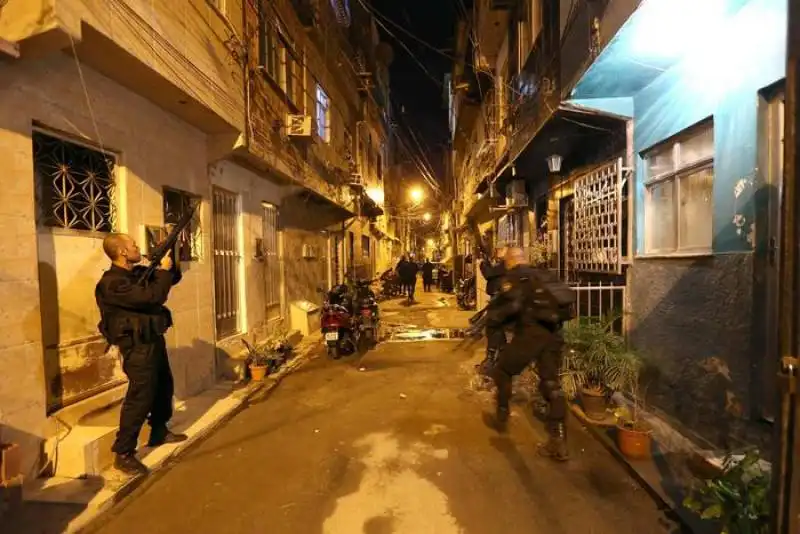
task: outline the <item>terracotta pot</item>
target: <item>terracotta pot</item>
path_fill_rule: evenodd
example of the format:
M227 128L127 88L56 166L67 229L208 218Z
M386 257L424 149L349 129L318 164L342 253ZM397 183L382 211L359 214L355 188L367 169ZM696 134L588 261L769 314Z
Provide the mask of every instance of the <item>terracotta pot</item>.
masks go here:
M580 394L581 402L584 412L589 419L602 420L606 418L608 402L605 396L602 392L595 390L583 389Z
M617 441L620 452L627 457L633 459L645 459L651 457L652 431L644 427L633 427L629 424L617 424Z
M264 365L255 365L251 364L249 367L251 375L252 380L258 382L263 381L267 373L268 366Z

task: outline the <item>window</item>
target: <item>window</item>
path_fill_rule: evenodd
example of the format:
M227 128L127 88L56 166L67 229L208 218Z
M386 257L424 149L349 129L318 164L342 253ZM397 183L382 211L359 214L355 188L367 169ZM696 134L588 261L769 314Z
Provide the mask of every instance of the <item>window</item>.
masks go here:
M369 236L363 236L361 237L362 243L362 257L367 258L371 257L370 256L370 245L371 245Z
M262 29L260 39L260 63L264 70L265 74L274 81L279 83L280 79L280 64L281 66L280 51L278 45L278 31L274 22L270 17L263 15Z
M113 173L116 161L112 155L86 146L64 140L35 130L32 134L34 169L37 199L37 223L43 226L91 232L111 232L115 230L114 179Z
M214 277L216 329L217 340L239 333L240 328L239 311L239 266L240 258L238 232L238 224L239 212L237 195L215 187L213 191L213 202L212 219L213 225Z
M683 135L677 140L656 147L644 154L646 179L645 212L646 222L645 253L652 254L707 252L712 248L713 189L714 174L713 165L714 143L712 122L707 122Z
M382 182L383 180L383 154L379 151L377 155L376 170L376 174L379 181Z
M201 197L182 191L164 187L163 198L164 221L166 225L173 225L178 223L193 203L198 203ZM197 208L188 227L183 230L179 237L177 256L180 261L195 261L201 258L200 249L202 242L200 228L200 212Z
M315 117L317 132L318 136L325 142L330 142L330 101L328 96L319 84L316 88L316 96Z
M278 209L273 205L264 203L263 206L263 240L265 268L265 304L268 308L280 305L280 263L278 229Z
M350 26L351 22L351 15L349 3L349 0L329 0L336 16L338 23L344 26Z
M280 78L280 85L288 100L296 109L301 110L304 108L303 103L303 85L301 63L298 59L296 50L292 44L285 38L281 38L278 45L280 52L281 61Z

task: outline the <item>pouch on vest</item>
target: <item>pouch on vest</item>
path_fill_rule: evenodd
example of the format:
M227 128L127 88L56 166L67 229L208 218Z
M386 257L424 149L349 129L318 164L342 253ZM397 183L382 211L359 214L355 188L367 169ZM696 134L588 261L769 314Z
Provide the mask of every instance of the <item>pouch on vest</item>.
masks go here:
M534 275L531 280L533 285L537 303L548 309L545 315L550 316L550 322L556 322L561 323L569 321L575 318L575 304L577 300L577 293L561 280L556 273L544 270L536 270Z

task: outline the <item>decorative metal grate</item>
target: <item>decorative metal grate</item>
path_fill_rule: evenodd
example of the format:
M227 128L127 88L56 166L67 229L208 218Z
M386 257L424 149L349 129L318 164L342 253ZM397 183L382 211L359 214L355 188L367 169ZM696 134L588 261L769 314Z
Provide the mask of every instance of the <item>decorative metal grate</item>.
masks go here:
M620 273L622 264L621 238L622 226L622 158L618 158L576 178L574 193L574 223L572 240L569 246L576 271L614 273Z
M199 202L200 197L180 190L165 188L163 192L163 198L164 220L166 225L175 225L191 207L192 203ZM182 261L195 261L201 259L202 238L200 220L200 212L198 208L194 213L191 223L179 236L178 249L178 258Z
M213 237L216 328L217 340L238 333L239 329L239 281L238 270L240 258L237 227L239 213L237 195L218 188L214 188L212 217L214 230Z
M116 226L114 170L116 161L112 155L34 130L32 135L34 167L37 201L37 224L50 227L95 232L113 232Z
M263 238L265 257L265 285L266 307L272 307L280 304L280 262L278 232L278 211L276 207L268 204L263 204Z

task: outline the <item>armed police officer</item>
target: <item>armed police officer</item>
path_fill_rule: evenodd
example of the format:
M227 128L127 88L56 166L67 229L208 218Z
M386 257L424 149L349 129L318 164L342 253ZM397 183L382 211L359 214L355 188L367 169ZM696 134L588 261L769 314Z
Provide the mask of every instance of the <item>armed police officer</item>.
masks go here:
M547 418L546 422L549 440L540 451L545 455L562 461L568 459L565 420L567 413L567 405L560 381L563 341L560 331L563 323L571 318L573 313L574 293L549 272L536 269L528 265L522 249L512 248L506 252L504 264L507 270L498 295L492 302L487 313L487 324L495 328L510 326L513 330L513 340L503 348L490 374L497 387L496 412L492 425L499 431L504 431L509 415L509 404L512 393L512 379L533 362L537 367L540 393L548 404Z
M486 292L491 300L499 292L502 280L506 273L506 270L503 258L506 252L506 248L500 248L495 258L486 258L480 265L480 270L486 281ZM506 343L505 328L501 325L493 325L488 322L486 327L487 347L486 357L479 367L483 372L488 372L494 364L498 355Z
M145 421L149 420L151 430L148 443L151 447L184 441L187 436L171 432L166 426L172 416L173 379L167 353L164 335L172 323L171 313L164 305L172 286L181 280L181 272L166 254L148 281L140 282L140 278L147 268L139 264L142 260L140 249L130 236L123 234L110 234L103 240L103 250L113 264L102 276L96 287L95 296L101 315L100 329L109 344L117 346L122 357L123 369L129 380L128 389L122 405L119 428L112 450L115 454L114 466L119 470L131 475L147 473L147 469L136 456L138 436Z

